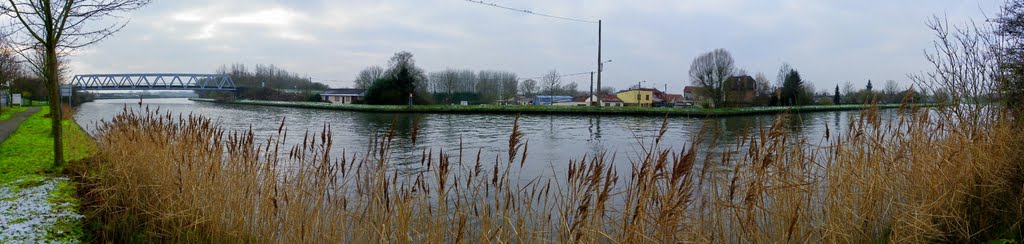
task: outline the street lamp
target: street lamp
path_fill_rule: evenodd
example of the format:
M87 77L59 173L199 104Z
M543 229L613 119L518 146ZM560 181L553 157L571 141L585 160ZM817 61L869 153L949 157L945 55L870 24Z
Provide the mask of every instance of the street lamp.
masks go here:
M643 104L641 102L641 96L639 90L641 90L643 89L643 85L642 87L641 82L638 82L638 92L636 93L637 95L637 100L639 104ZM647 81L642 81L642 84L646 84Z

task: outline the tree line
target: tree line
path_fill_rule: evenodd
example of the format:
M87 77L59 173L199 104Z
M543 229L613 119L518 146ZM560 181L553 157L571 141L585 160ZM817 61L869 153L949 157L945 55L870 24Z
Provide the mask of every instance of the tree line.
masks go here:
M910 98L915 102L930 100L943 99L941 92L934 97L928 97L926 92L909 87L903 87L893 80L888 80L883 90L875 90L870 80L864 89L856 90L850 82L845 82L841 93L838 84L832 93L827 90L816 91L815 86L809 81L803 78L798 70L787 63L783 63L778 70L775 82L770 81L765 74L759 72L753 78L755 87L753 89L755 96L750 106L793 106L817 104L859 104L875 102L886 103L897 103L902 102L904 98ZM738 98L728 96L731 89L730 85L727 81L735 77L749 76L747 71L737 67L733 58L727 50L719 48L696 57L691 64L689 72L690 84L696 86L704 88L699 95L706 97L711 102L707 106L719 107L736 105Z
M221 65L215 73L227 75L234 81L239 90L237 94L215 91L197 91L198 96L206 98L232 98L237 95L239 98L265 100L290 101L320 101L319 92L329 88L325 83L314 82L308 77L284 69L274 65L257 64L251 69L244 64L235 63L230 65Z
M519 96L552 95L575 96L584 94L575 82L563 82L563 76L556 70L552 70L538 80L534 79L523 79L513 72L492 70L472 71L474 70L449 68L439 71L427 72L415 65L415 61L411 53L402 51L390 58L386 67L376 66L366 67L357 74L353 82L356 88L366 89L366 104L410 104L410 98L413 104L456 104L464 101L474 104L511 103Z

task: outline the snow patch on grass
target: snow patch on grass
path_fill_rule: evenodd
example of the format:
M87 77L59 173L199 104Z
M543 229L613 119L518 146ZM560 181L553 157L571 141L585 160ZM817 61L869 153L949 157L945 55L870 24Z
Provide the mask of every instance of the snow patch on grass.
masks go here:
M78 243L81 229L68 228L69 223L78 223L83 216L75 212L77 201L68 201L66 194L61 193L69 186L69 180L65 178L32 177L19 180L0 186L0 243Z

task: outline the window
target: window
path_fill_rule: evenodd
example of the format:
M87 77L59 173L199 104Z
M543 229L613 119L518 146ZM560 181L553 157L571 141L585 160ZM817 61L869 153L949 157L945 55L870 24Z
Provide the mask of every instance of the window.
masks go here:
M646 95L646 100L651 100L650 97L650 95Z

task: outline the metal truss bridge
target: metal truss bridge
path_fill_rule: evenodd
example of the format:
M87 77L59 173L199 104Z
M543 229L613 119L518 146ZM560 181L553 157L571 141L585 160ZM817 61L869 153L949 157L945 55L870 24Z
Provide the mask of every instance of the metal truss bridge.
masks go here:
M219 91L236 91L237 88L234 82L229 76L221 74L191 74L156 73L152 74L96 74L76 75L73 79L71 85L78 90L196 90Z

